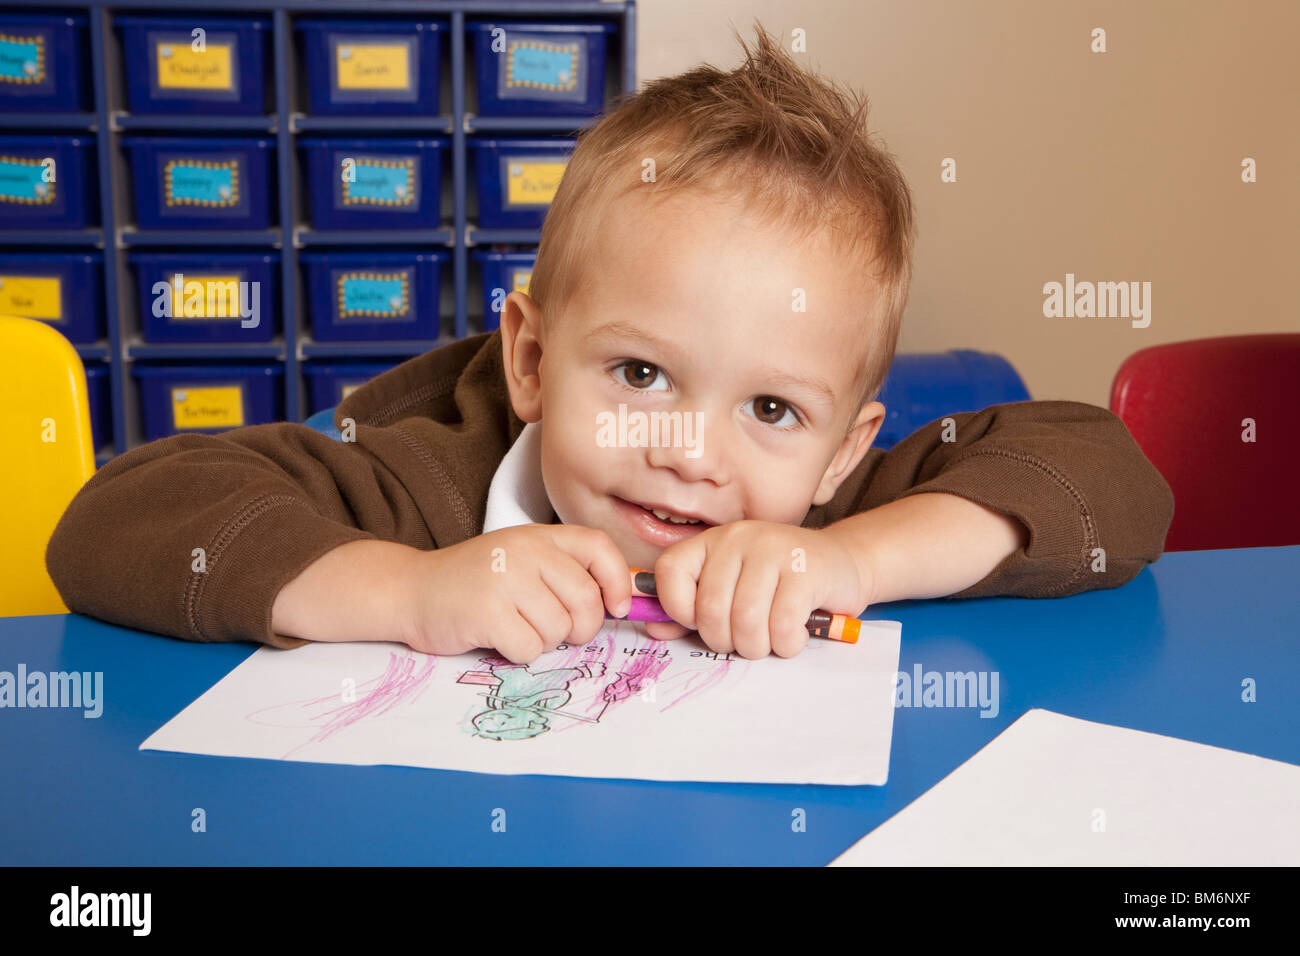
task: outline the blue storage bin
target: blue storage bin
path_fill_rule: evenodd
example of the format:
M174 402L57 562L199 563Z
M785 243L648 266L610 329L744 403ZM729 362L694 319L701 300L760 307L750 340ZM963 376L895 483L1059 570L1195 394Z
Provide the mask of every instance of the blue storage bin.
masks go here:
M439 251L369 251L319 252L307 251L300 254L304 269L312 335L316 341L358 341L436 339L440 332L440 288L442 267L450 254Z
M310 112L315 115L435 115L439 112L441 56L440 26L438 22L394 19L373 22L303 17L294 24L303 41Z
M84 14L32 14L0 12L0 111L67 112L93 110L93 98L91 84L88 21Z
M898 355L892 364L878 400L886 406L887 414L874 446L887 449L923 426L950 414L980 410L996 404L1029 400L1029 393L1014 367L1001 355L970 350L952 350L945 353Z
M471 253L473 258L481 268L483 296L483 331L492 331L499 327L500 309L503 305L505 296L514 290L527 293L537 251L489 251L477 250Z
M262 138L229 137L123 137L123 144L130 158L137 229L268 229L272 223L275 200L271 162L274 152L273 140Z
M94 135L51 136L0 136L0 229L81 229L99 223L99 200L98 179L94 164Z
M41 320L53 325L73 344L89 344L102 340L106 335L105 305L103 291L103 254L99 252L71 252L51 251L43 253L0 253L0 314L21 316Z
M337 406L351 391L399 364L395 362L377 363L343 362L331 363L307 361L303 367L308 380L313 413Z
M87 390L93 448L98 449L113 443L113 435L110 396L110 371L108 365L102 362L85 362L84 366L87 384Z
M300 141L306 164L311 225L316 229L435 229L441 227L442 154L449 141L445 136L408 139L302 137Z
M233 364L177 365L137 363L131 372L139 384L145 440L149 441L183 432L215 433L231 428L282 420L282 390L283 368L280 364L248 365Z
M540 228L576 142L573 138L538 139L516 138L471 138L467 139L467 145L474 153L478 205L477 224L480 228Z
M114 18L122 40L122 69L126 80L128 107L135 114L180 114L198 111L209 114L259 115L266 112L266 65L270 22L268 18L221 16L205 13L181 18L121 15Z
M470 21L466 27L473 35L478 103L477 112L483 116L572 116L597 114L604 108L607 40L616 28L609 22L530 22ZM492 51L495 30L500 41L501 52Z
M130 253L129 262L136 274L143 340L148 343L213 342L270 342L279 330L279 253L254 251L224 252L199 251L170 253ZM244 322L257 322L245 327Z

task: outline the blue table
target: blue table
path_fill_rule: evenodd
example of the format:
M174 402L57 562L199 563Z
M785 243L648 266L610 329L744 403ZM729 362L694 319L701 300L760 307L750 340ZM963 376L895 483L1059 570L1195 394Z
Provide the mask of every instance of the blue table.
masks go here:
M0 752L7 785L0 789L0 864L110 865L553 864L824 864L943 778L1032 706L1300 764L1300 547L1171 553L1122 588L1053 600L997 599L909 602L873 607L863 616L903 621L900 670L997 671L1001 698L997 717L981 717L978 708L897 709L889 781L884 787L689 784L476 774L396 767L359 767L142 752L137 745L255 650L253 645L200 645L107 625L75 615L0 619L0 671L103 671L105 706L98 720L71 709L0 709ZM493 809L507 810L507 832L492 832ZM206 810L206 833L191 832L191 812ZM1256 703L1241 701L1245 678L1256 681ZM806 832L792 831L795 807L806 812Z

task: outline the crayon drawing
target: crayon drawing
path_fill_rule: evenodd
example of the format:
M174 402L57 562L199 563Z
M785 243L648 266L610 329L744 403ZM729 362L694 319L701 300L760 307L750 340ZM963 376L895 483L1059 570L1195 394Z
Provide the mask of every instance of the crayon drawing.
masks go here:
M512 663L494 654L480 658L475 669L460 673L457 684L484 686L483 702L461 729L484 740L520 740L599 723L608 711L639 695L644 703L666 710L688 697L724 683L736 658L728 654L707 656L695 648L686 649L688 661L692 649L702 663L664 677L674 663L671 642L660 642L646 636L637 637L633 646L618 648L612 635L600 635L584 646L561 645L556 650L565 656L545 669Z
M628 621L609 621L587 645L562 645L527 664L516 664L487 649L450 657L429 656L396 643L312 644L291 650L259 649L140 745L141 749L356 765L385 764L504 774L533 773L635 779L851 784L882 783L886 777L900 630L894 622L868 622L857 646L815 638L798 657L752 659L712 651L696 637L659 642Z

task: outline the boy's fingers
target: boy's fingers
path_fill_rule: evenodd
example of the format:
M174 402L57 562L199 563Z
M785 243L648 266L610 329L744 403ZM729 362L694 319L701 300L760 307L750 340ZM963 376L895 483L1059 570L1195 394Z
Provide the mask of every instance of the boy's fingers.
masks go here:
M555 543L587 571L600 587L605 607L613 616L619 616L620 611L626 612L625 604L629 605L632 593L628 564L607 532L578 526L561 525L555 527Z
M543 563L539 568L543 581L569 613L572 620L572 630L565 640L569 643L585 643L594 637L604 623L604 608L600 588L592 576L580 565L565 554L553 562Z
M789 585L788 581L782 581L773 600L768 623L772 650L777 656L786 658L795 656L806 647L810 636L806 628L807 617L806 604L798 588Z
M574 621L566 607L544 582L539 580L529 585L523 594L516 599L516 606L519 614L533 629L541 640L544 651L553 650L558 644L563 643L574 628Z
M780 568L766 562L745 562L735 584L729 620L729 632L736 651L743 657L750 659L765 657L770 653L773 645L773 635L769 632L770 610L780 584Z
M536 659L544 650L543 643L533 627L516 610L510 610L508 614L503 614L493 628L491 647L503 657L515 664L527 664Z
M705 547L696 543L698 537L671 546L661 553L654 566L655 582L658 600L663 608L674 620L690 629L698 629L698 621L696 617L697 595L697 583L706 555Z
M674 622L646 622L644 626L649 636L658 640L672 640L682 638L691 631L687 628Z
M713 650L719 652L730 652L736 650L733 640L731 619L734 596L742 565L739 555L723 550L715 554L702 568L697 588L695 608L695 625L705 643Z

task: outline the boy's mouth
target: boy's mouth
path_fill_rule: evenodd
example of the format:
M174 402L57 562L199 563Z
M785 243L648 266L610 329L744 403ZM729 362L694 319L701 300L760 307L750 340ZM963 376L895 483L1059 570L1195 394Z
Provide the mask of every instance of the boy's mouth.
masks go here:
M615 508L637 536L651 545L666 546L688 538L714 525L697 515L668 509L652 502L642 504L633 502L611 495Z

